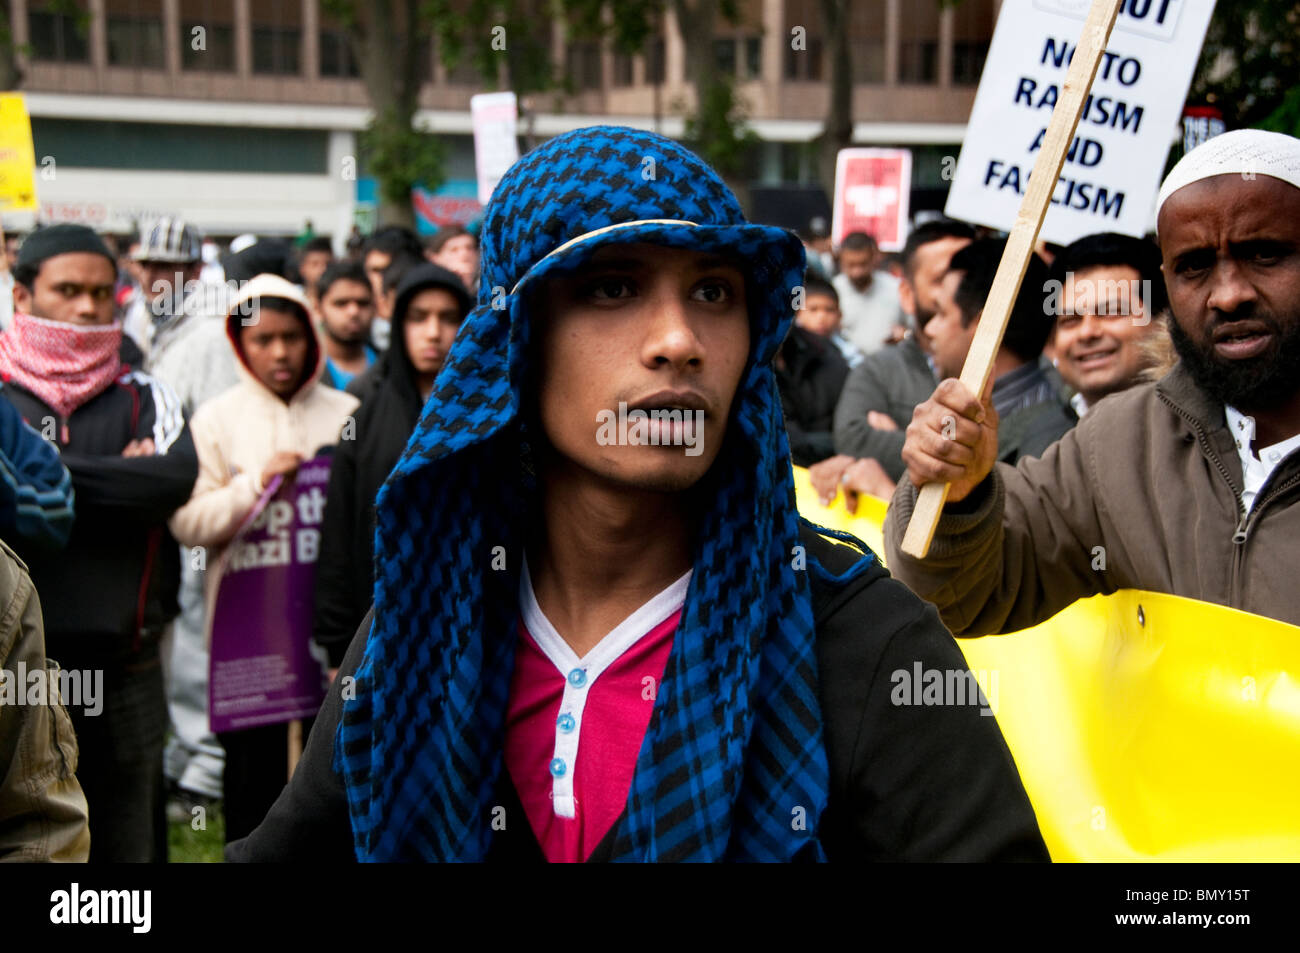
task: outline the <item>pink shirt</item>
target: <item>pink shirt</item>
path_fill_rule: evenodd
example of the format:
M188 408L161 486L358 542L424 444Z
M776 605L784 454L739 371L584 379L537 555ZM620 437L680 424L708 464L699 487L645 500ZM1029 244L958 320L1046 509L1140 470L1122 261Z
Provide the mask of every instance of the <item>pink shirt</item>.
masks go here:
M507 712L505 763L537 840L549 862L576 862L585 860L622 814L658 689L671 649L690 577L689 572L640 608L579 659L540 611L525 564L520 583L521 614L515 664Z

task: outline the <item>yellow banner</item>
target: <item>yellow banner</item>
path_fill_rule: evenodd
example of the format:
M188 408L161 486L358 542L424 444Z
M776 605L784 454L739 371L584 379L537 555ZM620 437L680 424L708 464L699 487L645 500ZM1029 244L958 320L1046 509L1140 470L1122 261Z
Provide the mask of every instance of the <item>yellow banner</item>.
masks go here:
M35 185L35 160L30 121L23 96L19 94L5 93L0 95L0 212L34 211L38 209Z
M1300 628L1220 606L1164 594L1127 590L1076 602L1050 620L1022 633L957 641L986 694L1017 763L1053 859L1060 861L1300 861ZM881 554L885 501L862 497L856 516L848 514L841 494L828 509L820 504L804 470L794 470L799 510L811 521L853 533Z

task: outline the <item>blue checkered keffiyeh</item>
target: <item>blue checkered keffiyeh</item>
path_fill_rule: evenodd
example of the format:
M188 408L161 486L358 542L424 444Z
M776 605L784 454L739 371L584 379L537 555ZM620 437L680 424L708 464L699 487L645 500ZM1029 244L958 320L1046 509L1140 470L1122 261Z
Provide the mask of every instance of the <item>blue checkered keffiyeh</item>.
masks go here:
M726 442L701 488L711 497L696 538L692 580L613 847L617 860L779 860L823 858L817 835L828 786L807 571L795 568L799 539L788 444L770 360L790 327L793 289L802 283L804 256L799 240L783 230L747 224L731 191L702 160L669 139L630 128L594 127L559 136L521 158L500 182L484 215L480 303L463 324L414 435L377 499L375 617L352 699L345 702L334 758L347 792L359 860L479 860L489 850L494 792L502 779L505 717L513 663L522 532L539 490L527 464L531 436L519 403L529 368L528 288L547 275L582 264L594 247L615 242L655 243L735 255L749 270L753 349L733 406ZM491 569L497 546L508 555L506 572ZM867 555L842 580L867 568Z

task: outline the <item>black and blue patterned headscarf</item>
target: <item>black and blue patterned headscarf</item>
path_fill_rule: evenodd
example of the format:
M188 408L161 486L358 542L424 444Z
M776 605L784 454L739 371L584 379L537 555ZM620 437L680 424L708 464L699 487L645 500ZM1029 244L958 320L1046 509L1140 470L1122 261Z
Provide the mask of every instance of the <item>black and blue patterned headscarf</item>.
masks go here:
M733 193L701 159L670 139L629 128L593 127L555 137L517 162L497 186L484 217L479 304L463 324L409 444L377 499L375 617L352 697L345 704L334 756L346 788L357 855L360 860L479 860L489 849L496 787L502 780L506 707L513 666L524 530L540 503L530 466L528 414L520 412L530 374L528 294L542 278L579 266L595 248L612 243L648 243L725 254L743 262L750 283L751 353L732 407L724 444L700 488L707 496L694 547L694 572L613 846L619 860L779 860L823 858L817 827L827 802L828 770L820 711L808 570L825 573L800 547L788 444L771 362L792 321L792 297L803 279L804 250L792 233L746 223ZM844 582L870 564L869 553L839 579Z

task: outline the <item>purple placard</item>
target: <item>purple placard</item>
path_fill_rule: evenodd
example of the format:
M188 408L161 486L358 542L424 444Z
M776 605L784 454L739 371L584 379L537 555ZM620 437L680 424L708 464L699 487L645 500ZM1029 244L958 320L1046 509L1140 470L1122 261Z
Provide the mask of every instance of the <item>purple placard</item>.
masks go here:
M315 571L331 458L319 456L301 464L293 481L278 477L271 482L223 554L221 579L214 604L210 658L209 707L211 727L214 732L232 731L316 715L329 682L323 663L312 654L311 631Z

